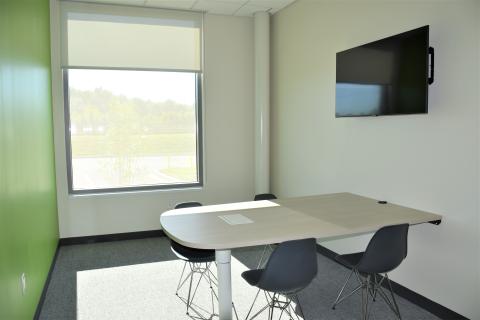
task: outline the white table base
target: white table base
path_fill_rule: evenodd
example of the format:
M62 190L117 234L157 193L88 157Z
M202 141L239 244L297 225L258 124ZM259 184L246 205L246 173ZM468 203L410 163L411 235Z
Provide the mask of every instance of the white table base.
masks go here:
M219 310L219 320L232 320L232 296L231 273L231 250L216 250L216 259L218 274L218 288Z

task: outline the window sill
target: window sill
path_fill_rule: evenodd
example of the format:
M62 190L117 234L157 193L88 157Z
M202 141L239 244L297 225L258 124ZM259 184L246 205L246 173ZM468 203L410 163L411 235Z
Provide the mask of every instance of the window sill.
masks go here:
M75 198L78 197L100 197L121 196L125 196L141 194L152 193L167 193L174 192L197 191L201 191L204 187L204 183L196 183L198 184L193 184L173 186L172 185L164 186L157 186L139 187L129 188L109 189L89 190L73 191L69 191L69 197Z

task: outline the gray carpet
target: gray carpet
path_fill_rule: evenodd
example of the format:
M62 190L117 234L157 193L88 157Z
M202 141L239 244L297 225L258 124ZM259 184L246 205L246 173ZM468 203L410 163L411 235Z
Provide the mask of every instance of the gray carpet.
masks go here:
M81 245L64 246L59 249L58 257L40 316L41 320L57 320L76 319L77 283L77 272L81 271L175 260L175 256L170 252L168 239L164 238L152 238L148 239L123 241ZM300 298L306 319L341 319L345 320L360 319L361 299L359 294L354 295L345 301L334 310L330 308L332 302L335 298L346 276L348 271L334 262L318 254L319 272L317 278L300 294ZM403 319L422 320L438 318L424 310L397 296ZM244 265L250 268L255 268L262 248L246 248L233 251L233 256ZM382 301L377 301L374 306L372 319L394 319L393 314ZM245 300L241 299L237 304L246 304ZM239 309L248 309L249 305L245 306L241 305ZM178 275L171 275L175 278L179 277L181 270L178 270ZM238 316L243 319L244 313ZM165 304L170 303L166 299ZM185 315L184 319L188 319Z

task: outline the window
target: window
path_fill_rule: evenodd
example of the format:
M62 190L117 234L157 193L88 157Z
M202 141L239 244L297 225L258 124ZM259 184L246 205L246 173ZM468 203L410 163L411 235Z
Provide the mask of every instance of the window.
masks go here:
M63 35L62 44L62 63L65 107L66 139L69 188L71 193L109 192L145 189L190 187L202 185L201 87L202 82L201 61L201 14L128 7L62 2Z

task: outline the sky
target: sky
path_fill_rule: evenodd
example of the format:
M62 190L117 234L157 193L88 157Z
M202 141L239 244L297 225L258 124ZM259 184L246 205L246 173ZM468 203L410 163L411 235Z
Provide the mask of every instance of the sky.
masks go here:
M109 91L117 95L123 95L132 98L137 98L159 102L170 100L180 103L195 106L195 73L144 71L104 70L70 69L68 78L70 87L81 90L93 90L97 88L101 88Z

